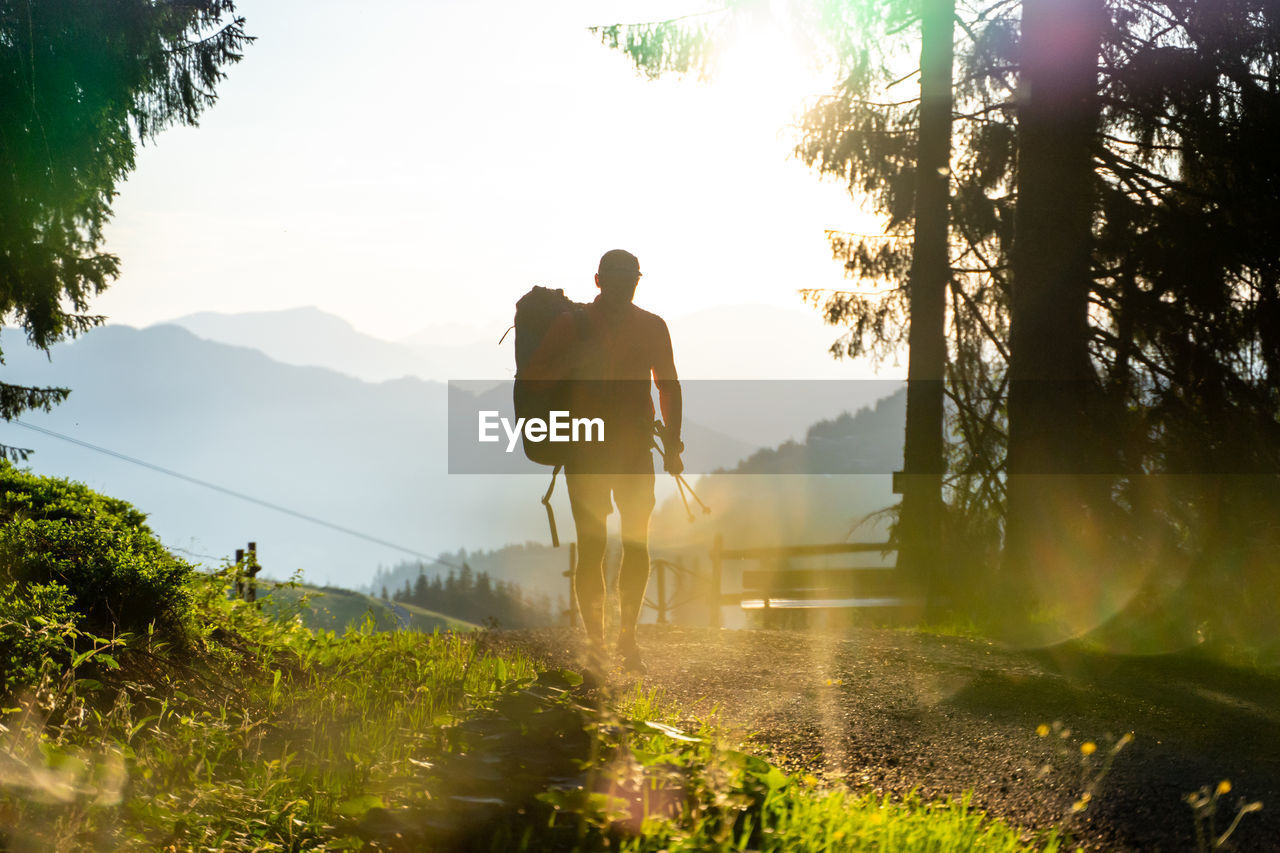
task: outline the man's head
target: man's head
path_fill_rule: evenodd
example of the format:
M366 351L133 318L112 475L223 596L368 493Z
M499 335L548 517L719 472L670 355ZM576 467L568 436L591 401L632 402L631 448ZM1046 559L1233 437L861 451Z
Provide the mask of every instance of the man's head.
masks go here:
M638 259L632 253L619 249L607 251L601 258L595 280L605 299L631 301L640 276Z

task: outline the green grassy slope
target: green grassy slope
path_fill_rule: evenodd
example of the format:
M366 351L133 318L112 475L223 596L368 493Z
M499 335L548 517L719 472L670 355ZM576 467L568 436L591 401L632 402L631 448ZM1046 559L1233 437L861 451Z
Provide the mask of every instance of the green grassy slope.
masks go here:
M267 614L278 616L297 612L303 597L307 597L307 606L301 610L304 624L310 629L343 632L346 628L362 624L368 615L372 615L376 630L414 630L429 633L436 630L468 631L479 626L413 605L386 601L353 591L330 587L322 588L303 586L279 585L264 581L259 586L259 597Z
M1053 833L1024 843L1019 831L957 802L890 801L844 789L825 790L742 751L704 719L635 687L620 694L598 675L592 689L575 673L543 671L525 654L488 651L481 631L376 630L397 627L473 627L445 617L347 591L262 582L256 606L232 595L241 577L237 566L201 573L166 552L131 506L69 482L36 477L0 463L0 851L78 850L153 851L454 850L679 853L756 849L764 853L979 850L1002 853L1062 847ZM310 630L300 613L315 627L360 627L340 634Z

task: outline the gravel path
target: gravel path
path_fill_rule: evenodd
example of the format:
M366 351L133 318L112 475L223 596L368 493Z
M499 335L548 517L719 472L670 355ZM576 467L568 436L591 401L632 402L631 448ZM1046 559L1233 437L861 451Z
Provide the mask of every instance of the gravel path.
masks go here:
M1222 669L1185 659L1018 652L979 641L880 629L860 629L838 634L641 626L640 641L650 670L643 680L700 713L717 709L721 723L751 748L788 769L844 782L855 789L901 796L916 787L926 799L951 797L972 789L974 805L1018 825L1038 830L1065 820L1074 837L1089 849L1195 851L1195 820L1184 795L1228 778L1234 790L1222 798L1217 831L1225 829L1242 799L1263 801L1263 811L1246 816L1231 841L1238 850L1280 850L1280 679ZM499 647L518 648L552 666L575 668L580 659L579 636L567 629L526 632L490 632L487 641ZM1119 753L1082 813L1071 809L1098 773L1110 745L1129 731L1135 739ZM1079 748L1090 740L1098 751L1085 760ZM1052 728L1046 737L1036 734L1042 723Z

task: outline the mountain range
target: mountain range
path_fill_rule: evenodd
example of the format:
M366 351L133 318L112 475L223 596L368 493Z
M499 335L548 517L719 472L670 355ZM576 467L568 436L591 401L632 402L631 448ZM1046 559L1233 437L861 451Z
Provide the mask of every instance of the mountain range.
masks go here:
M482 330L459 326L423 330L403 341L389 341L359 332L345 320L316 308L306 307L286 310L230 314L211 312L192 313L169 321L168 325L177 325L206 340L255 349L284 364L323 367L372 383L409 377L444 382L453 379L501 379L511 375L513 362L510 350L498 344L501 329L487 340Z
M507 406L510 392L491 388L475 393L412 375L372 382L375 367L391 374L416 346L365 337L340 320L312 309L276 313L273 323L258 315L224 316L204 331L254 347L210 340L191 331L203 314L143 329L109 325L55 346L49 355L13 343L19 332L6 329L5 382L66 386L74 393L50 413L28 412L20 422L72 439L6 425L2 443L35 449L27 465L36 473L70 477L137 504L166 543L204 562L215 562L253 540L268 575L282 578L301 568L312 583L368 584L378 566L458 549L494 549L512 543L548 541L546 516L538 500L547 484L546 470L528 464L529 474L449 475L448 418L484 405ZM755 450L803 433L807 424L871 402L893 390L889 384L769 383L751 388L755 402L729 383L690 383L686 438L694 470L730 469ZM553 500L562 535L571 538L572 527L562 485ZM761 388L772 389L784 404L761 404ZM660 501L675 495L671 481L660 477Z
M729 305L675 318L669 323L681 378L700 383L699 394L687 395L686 418L706 424L715 423L717 430L752 447L767 447L802 437L808 425L858 408L895 392L901 383L893 380L858 379L849 364L835 361L825 352L825 342L835 334L816 314L757 305ZM255 349L284 364L321 367L372 383L408 378L442 382L463 381L479 394L511 379L514 373L513 335L498 343L506 329L484 329L456 324L430 326L400 341L389 341L359 332L346 320L312 307L285 310L234 314L203 312L177 318L164 325L177 325L206 340ZM749 389L741 383L760 383Z

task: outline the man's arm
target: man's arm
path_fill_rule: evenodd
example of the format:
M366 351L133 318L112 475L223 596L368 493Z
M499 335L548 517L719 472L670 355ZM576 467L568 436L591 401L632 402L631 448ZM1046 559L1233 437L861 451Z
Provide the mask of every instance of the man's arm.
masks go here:
M684 470L680 456L684 448L681 440L682 422L682 393L675 366L669 331L664 321L658 318L655 336L657 344L652 372L659 394L659 401L664 427L663 443L665 454L664 469L670 474L679 474Z

